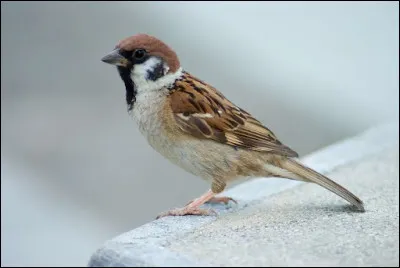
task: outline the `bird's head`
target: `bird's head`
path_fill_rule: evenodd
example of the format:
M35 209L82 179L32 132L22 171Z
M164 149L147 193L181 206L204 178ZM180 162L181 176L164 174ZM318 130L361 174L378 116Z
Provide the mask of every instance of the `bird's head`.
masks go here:
M126 38L119 42L113 50L101 59L103 62L117 66L119 74L125 85L127 93L126 98L128 105L132 106L135 101L136 93L151 90L158 90L174 80L180 70L180 63L177 55L170 47L160 40L152 36L145 34L138 34Z

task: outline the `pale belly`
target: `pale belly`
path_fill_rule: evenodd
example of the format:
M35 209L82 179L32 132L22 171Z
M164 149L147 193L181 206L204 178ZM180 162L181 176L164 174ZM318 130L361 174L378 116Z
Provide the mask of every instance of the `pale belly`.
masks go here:
M177 138L173 135L168 137L165 133L167 127L165 122L162 121L159 115L163 106L162 101L156 95L150 96L142 94L141 96L138 96L132 112L132 116L138 126L141 133L147 140L151 147L174 164L189 172L206 180L210 181L217 176L221 176L231 171L239 152L234 149L221 144L217 144L213 141L190 139L185 139Z

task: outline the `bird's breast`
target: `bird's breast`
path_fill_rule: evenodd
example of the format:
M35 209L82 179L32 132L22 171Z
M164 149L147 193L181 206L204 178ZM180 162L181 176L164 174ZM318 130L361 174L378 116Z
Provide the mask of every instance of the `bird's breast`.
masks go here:
M165 93L158 91L141 93L136 96L136 101L133 107L132 112L132 116L137 124L140 131L147 139L150 144L156 149L160 146L156 143L165 143L166 141L162 140L163 135L162 134L164 127L163 121L161 117L162 113L162 108L165 104Z
M166 96L160 92L146 92L138 95L132 111L132 115L137 124L140 131L154 150L155 150L176 165L191 173L206 179L210 179L219 174L224 174L230 171L234 166L240 152L229 146L223 145L210 140L200 140L186 135L178 129L172 115L171 111L169 110Z

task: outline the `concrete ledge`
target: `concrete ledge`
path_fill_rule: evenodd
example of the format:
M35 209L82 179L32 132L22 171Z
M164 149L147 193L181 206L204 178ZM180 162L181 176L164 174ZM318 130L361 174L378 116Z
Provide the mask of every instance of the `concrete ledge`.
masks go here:
M167 217L151 222L108 241L91 256L88 266L219 266L347 266L399 266L399 167L398 142L399 128L397 122L382 125L302 158L302 162L319 171L330 176L360 197L365 203L366 213L353 212L344 200L317 185L287 180L287 184L282 184L282 179L270 178L255 179L237 186L223 193L238 200L239 204L228 207L221 205L213 206L220 216L212 217L186 216L182 217Z

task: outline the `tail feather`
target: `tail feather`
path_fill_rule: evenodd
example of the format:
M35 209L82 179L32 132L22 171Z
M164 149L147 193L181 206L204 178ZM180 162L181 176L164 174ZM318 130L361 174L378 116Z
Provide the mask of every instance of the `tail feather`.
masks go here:
M293 159L287 159L289 158L285 159L280 162L281 167L297 175L307 181L315 183L321 186L343 198L363 212L365 211L363 201L342 186L323 175L305 166Z

